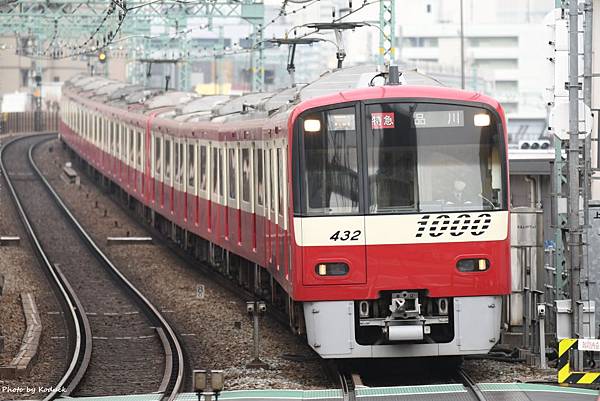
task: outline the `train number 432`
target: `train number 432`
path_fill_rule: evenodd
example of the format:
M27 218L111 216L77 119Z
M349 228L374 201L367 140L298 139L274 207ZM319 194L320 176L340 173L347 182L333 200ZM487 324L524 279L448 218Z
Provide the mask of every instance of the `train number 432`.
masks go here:
M349 240L352 241L358 241L361 234L361 230L349 231L350 230L341 231L343 230L338 230L330 236L330 240L337 241L345 241Z

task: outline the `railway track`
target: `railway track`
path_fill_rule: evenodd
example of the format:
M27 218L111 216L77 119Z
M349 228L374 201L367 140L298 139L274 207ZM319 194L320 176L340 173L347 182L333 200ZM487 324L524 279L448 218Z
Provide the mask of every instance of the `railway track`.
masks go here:
M74 396L160 392L163 400L173 401L182 386L184 371L183 349L171 327L161 314L121 273L94 242L40 172L33 159L33 152L37 145L54 137L46 135L13 139L0 150L0 165L22 221L39 259L52 283L62 306L67 328L70 360L68 367L52 393L47 394L45 401L67 396Z
M473 379L461 368L456 372L460 380L467 390L472 396L473 400L480 401L485 401L487 400L485 396Z
M445 378L437 375L424 381L417 381L410 375L406 375L406 369L392 369L391 371L396 373L391 374L389 369L378 370L378 374L384 377L383 381L375 382L367 382L367 386L380 387L410 386L417 385L421 386L459 383L463 385L466 391L468 399L461 395L460 400L486 401L488 400L477 384L462 367L454 367L448 366L445 371ZM326 363L325 368L328 373L332 378L337 377L343 394L344 401L355 401L357 398L357 389L364 387L363 378L355 365L339 361L335 362Z

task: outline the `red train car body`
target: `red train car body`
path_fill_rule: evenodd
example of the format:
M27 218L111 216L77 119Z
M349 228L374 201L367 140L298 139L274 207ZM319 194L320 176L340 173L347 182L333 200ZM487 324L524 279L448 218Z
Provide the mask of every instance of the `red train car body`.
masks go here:
M505 116L498 102L481 94L442 87L432 80L411 70L401 74L401 85L372 86L377 70L363 66L334 71L307 85L275 93L253 94L232 98L221 96L194 97L184 93L159 94L97 78L74 78L63 90L60 136L71 149L134 202L142 214L180 243L238 278L241 283L283 305L295 330L306 334L309 344L324 358L359 358L458 355L487 352L499 338L502 296L510 292L510 271L507 144Z

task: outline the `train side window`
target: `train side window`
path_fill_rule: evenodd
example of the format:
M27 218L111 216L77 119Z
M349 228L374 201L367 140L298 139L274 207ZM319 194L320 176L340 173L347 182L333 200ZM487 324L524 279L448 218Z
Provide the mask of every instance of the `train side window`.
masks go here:
M241 151L241 165L242 187L242 201L246 202L250 202L250 186L251 168L250 153L250 149L244 147Z
M175 138L173 141L173 145L174 177L174 183L179 185L180 181L180 170L179 165L180 167L179 161L180 159L179 144Z
M183 185L185 181L184 182L185 176L184 177L185 172L184 170L185 160L185 154L184 156L185 145L183 142L179 142L177 145L179 149L179 154L178 167L178 180L179 184ZM179 140L183 141L182 139Z
M114 120L109 122L110 127L109 142L109 151L111 155L115 155L115 124Z
M212 171L212 188L213 186L212 192L216 195L218 195L218 181L219 174L218 170L219 166L218 159L219 155L218 150L215 146L211 147L212 157L212 163L211 167Z
M199 151L199 187L200 191L207 191L207 163L208 159L207 150L207 145L201 145Z
M103 150L106 150L106 148L104 145L104 137L108 134L108 130L106 129L102 131L101 131L99 136L98 137L98 147Z
M156 177L160 180L162 180L161 176L162 166L162 162L161 153L162 149L161 144L161 137L156 136L154 142L154 149L155 171L155 177Z
M122 124L118 123L117 123L116 127L115 142L115 156L120 159L121 155L121 145L120 147L121 141L121 132Z
M282 149L278 146L276 150L277 168L278 191L278 211L281 216L283 208L282 206L283 202L283 196L282 173L283 166L282 159Z
M120 147L121 151L120 157L122 161L126 161L127 152L126 147L126 135L128 128L126 125L123 125L121 131L120 139L121 143Z
M224 193L225 179L226 175L225 170L225 162L224 157L225 159L224 149L219 147L218 151L219 155L218 161L219 181L219 195L223 201Z
M171 139L167 138L165 138L165 144L164 163L165 161L164 170L164 181L169 184L171 183L171 164L172 150Z
M264 154L263 149L258 148L255 150L256 154L255 159L256 185L256 201L257 205L262 207L264 204L264 195L265 191L264 178Z
M135 167L134 163L135 159L135 145L134 140L135 142L134 133L134 129L130 129L128 134L129 144L128 146L129 150L129 159L128 163L131 167Z
M229 164L228 172L228 176L229 198L235 200L237 196L237 166L236 149L231 147L228 151L228 166Z
M274 148L270 148L268 151L269 155L269 165L270 187L270 203L271 211L274 212L276 211L276 203L277 183L276 168L274 154Z
M196 190L195 192L196 184L196 170L197 162L196 145L193 143L189 143L187 149L188 150L187 155L187 166L188 164L187 177L188 187L192 189L192 193L196 196Z
M137 162L137 166L141 171L143 167L143 151L142 153L143 145L143 139L142 132L137 130L136 149Z

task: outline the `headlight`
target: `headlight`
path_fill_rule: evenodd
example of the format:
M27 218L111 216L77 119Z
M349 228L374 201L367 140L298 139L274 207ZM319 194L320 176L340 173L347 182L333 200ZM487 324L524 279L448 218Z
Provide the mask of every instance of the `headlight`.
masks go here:
M316 274L320 276L342 276L347 275L349 271L349 267L346 263L340 262L336 262L332 263L321 263L315 266L315 270Z

